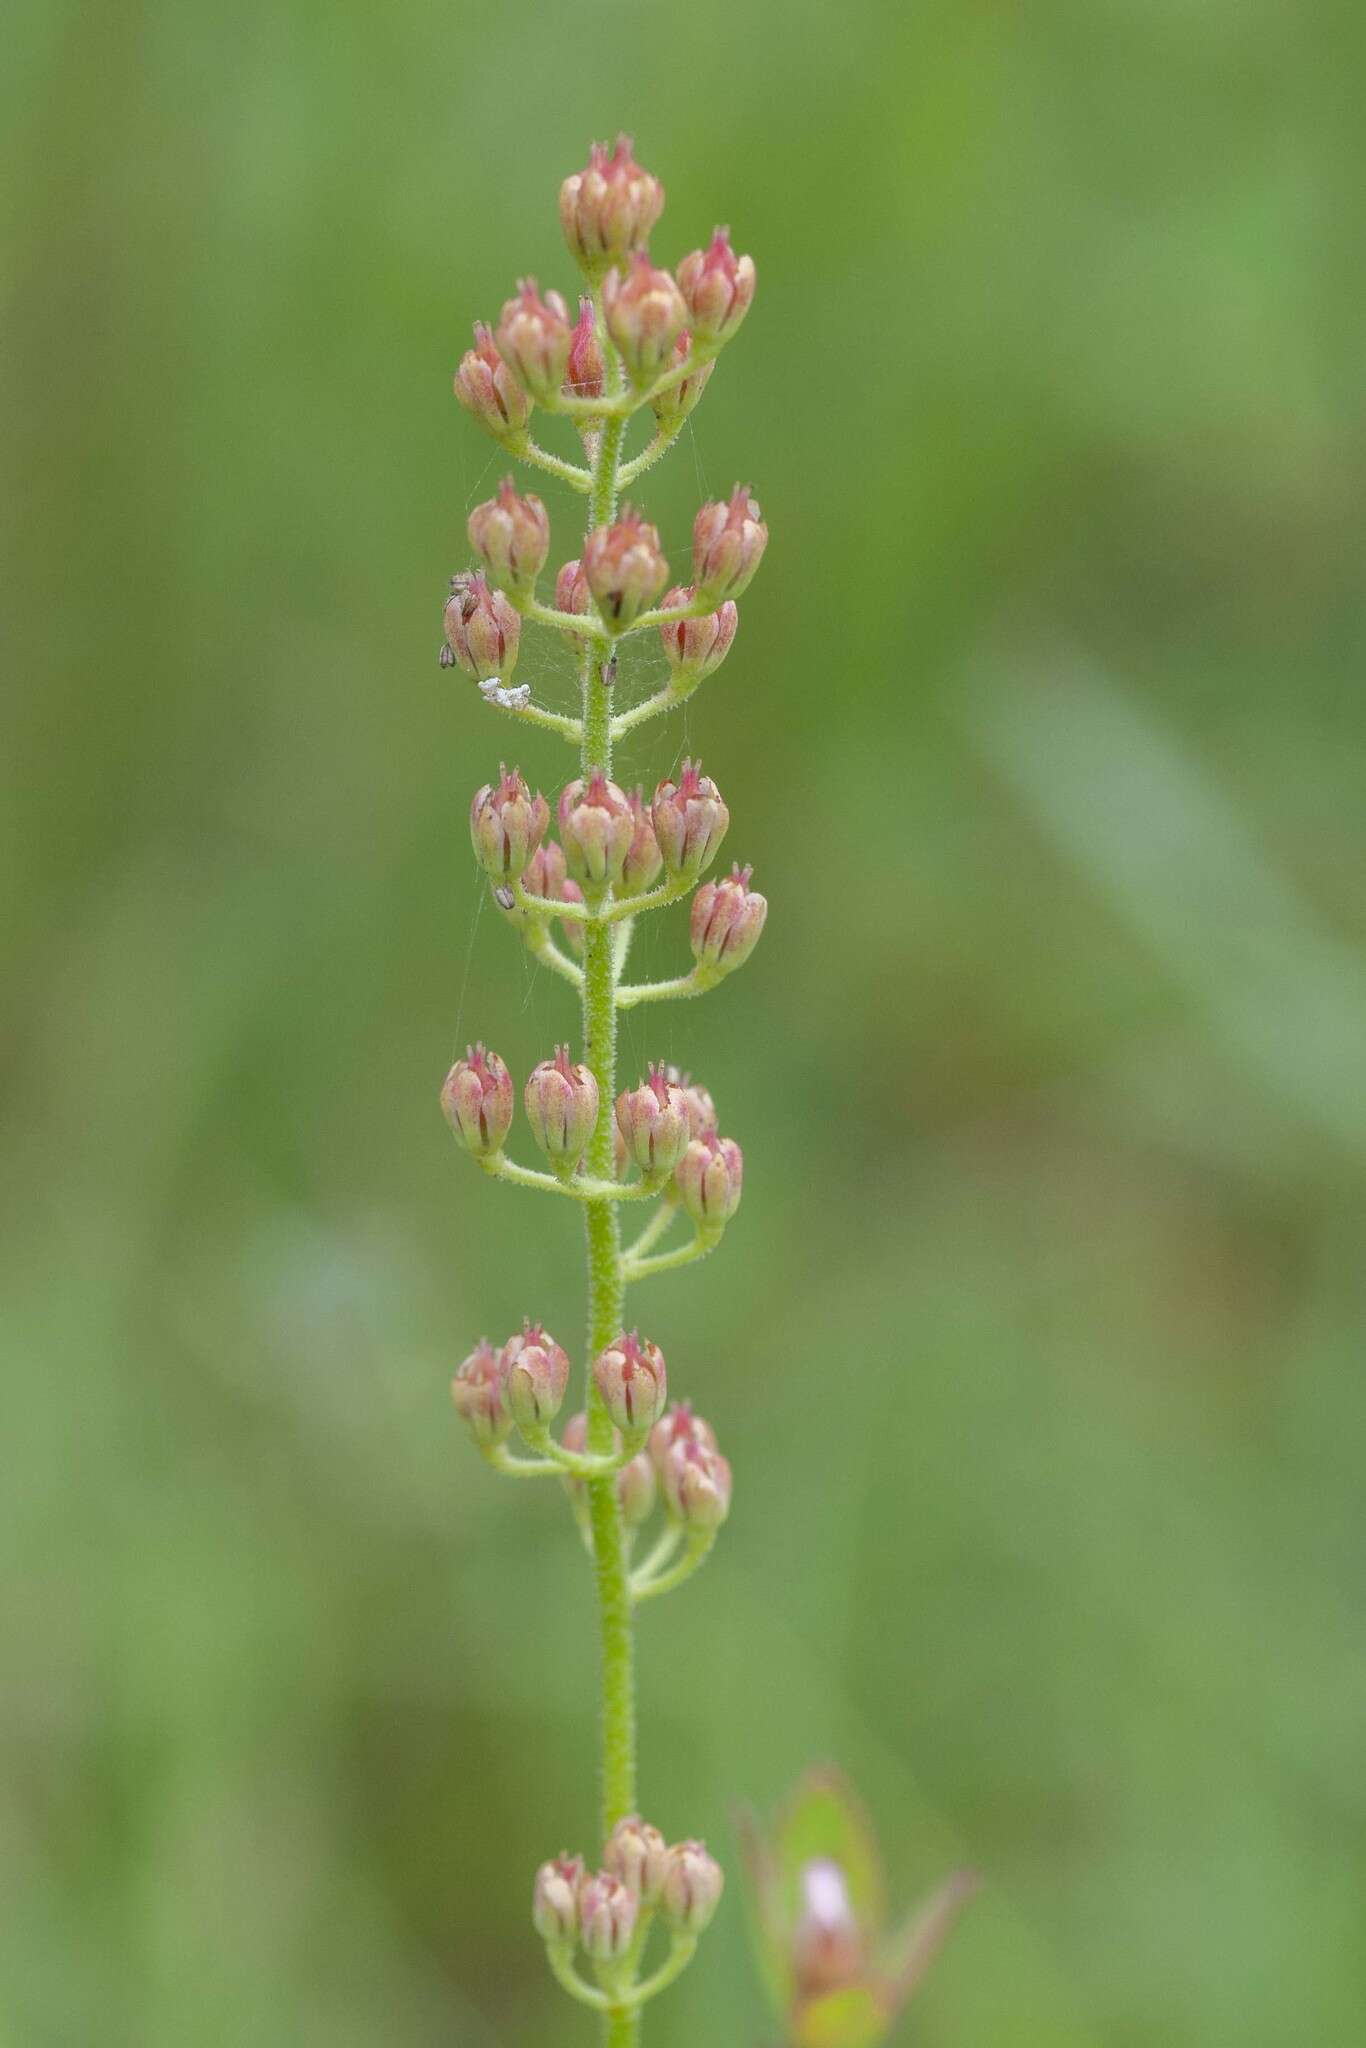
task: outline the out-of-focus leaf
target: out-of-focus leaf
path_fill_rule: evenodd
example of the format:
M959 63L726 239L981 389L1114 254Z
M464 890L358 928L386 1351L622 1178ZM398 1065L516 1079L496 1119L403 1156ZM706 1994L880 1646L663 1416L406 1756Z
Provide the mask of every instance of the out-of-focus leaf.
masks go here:
M801 1908L801 1872L810 1862L825 1858L838 1864L846 1876L851 1904L870 1947L877 1945L885 1920L885 1894L883 1868L875 1834L862 1807L843 1775L831 1767L819 1767L805 1774L777 1821L773 1841L781 1912L788 1927L796 1924Z
M981 1886L977 1872L965 1869L953 1873L891 1936L881 1960L890 2003L890 2015L894 2015L910 1999L947 1938L961 1911Z
M885 2006L874 1991L866 1986L855 1986L821 1996L798 2007L793 2017L793 2038L797 2048L870 2048L885 2035L889 2021Z
M791 1925L783 1916L776 1866L757 1815L748 1806L737 1813L736 1822L746 1877L745 1898L752 1943L762 1983L776 2012L786 2014L793 1994Z

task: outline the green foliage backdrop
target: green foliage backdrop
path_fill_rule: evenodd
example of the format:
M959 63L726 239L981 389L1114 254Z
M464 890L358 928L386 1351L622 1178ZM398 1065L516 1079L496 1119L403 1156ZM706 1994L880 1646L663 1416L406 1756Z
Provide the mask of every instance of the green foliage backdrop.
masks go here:
M987 1887L896 2039L930 2048L1349 2048L1366 2032L1363 1533L1366 944L1362 558L1361 16L1328 0L1001 0L577 9L11 2L4 69L5 736L3 1333L4 1409L0 2036L22 2048L435 2048L591 2038L548 1982L525 1919L534 1862L589 1835L592 1666L587 1580L560 1502L501 1485L466 1452L445 1393L453 1361L530 1310L570 1340L582 1314L576 1221L480 1179L453 1151L435 1102L453 1048L481 1033L521 1072L564 1030L569 1007L481 904L463 817L510 731L437 666L440 605L470 506L502 471L449 395L468 327L526 271L565 286L554 191L593 137L626 125L670 192L655 247L671 261L724 219L759 262L759 302L650 503L680 564L696 496L752 479L774 535L729 662L668 735L717 774L773 912L755 961L707 1001L632 1026L631 1051L691 1063L748 1151L745 1205L716 1260L654 1284L648 1319L734 1457L737 1510L705 1578L642 1618L647 1806L669 1832L705 1831L734 1870L734 1803L771 1804L811 1758L841 1760L873 1808L903 1897L968 1858ZM698 1965L650 2017L656 2047L769 2041L736 1889ZM553 739L531 738L520 765L547 783L564 768ZM651 727L627 766L652 779L667 763Z

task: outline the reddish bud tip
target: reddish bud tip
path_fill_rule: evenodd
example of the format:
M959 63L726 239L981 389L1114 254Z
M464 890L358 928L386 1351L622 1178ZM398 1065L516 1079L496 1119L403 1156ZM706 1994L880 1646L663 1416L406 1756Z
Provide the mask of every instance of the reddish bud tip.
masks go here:
M658 1346L633 1332L624 1334L602 1352L594 1362L593 1375L599 1393L613 1421L627 1439L647 1433L663 1411L668 1390L664 1357Z
M525 1322L522 1331L509 1338L499 1355L504 1404L523 1433L543 1430L556 1417L563 1402L569 1375L569 1359L564 1351L539 1323Z
M642 389L655 381L672 362L675 343L686 321L686 306L671 273L653 265L645 251L638 251L624 277L620 270L609 271L603 282L604 321L632 382Z
M563 789L558 803L558 819L568 870L576 880L600 888L619 881L636 834L636 823L626 797L619 787L597 772L586 784L577 778Z
M509 1071L499 1056L480 1045L467 1049L467 1056L453 1064L440 1091L441 1107L454 1134L472 1155L482 1159L499 1153L512 1123L514 1102L513 1085Z
M581 566L589 588L609 626L626 627L658 598L668 579L668 565L661 551L657 529L627 506L613 524L595 529L586 538Z
M744 963L758 943L767 915L767 900L749 887L752 870L734 865L730 877L704 884L694 896L690 916L690 934L693 953L698 963L724 975Z
M768 530L748 486L737 485L728 501L705 503L696 516L693 533L694 581L699 595L714 600L738 597L756 574L768 541Z
M718 227L708 248L686 256L678 266L678 282L692 327L699 338L715 345L728 340L735 333L752 303L756 282L754 261L748 256L737 257L731 247L728 228Z
M524 1107L536 1142L557 1172L567 1175L575 1170L595 1126L599 1102L597 1082L587 1066L571 1062L567 1047L558 1047L554 1059L539 1062L528 1078L524 1092Z
M475 1350L459 1366L451 1383L454 1406L479 1444L498 1444L511 1432L512 1422L502 1398L498 1354L486 1339L481 1339Z
M535 279L519 280L518 294L504 305L496 331L497 349L527 392L545 401L554 397L563 385L573 332L564 301L554 290L541 297Z
M597 282L613 264L645 245L664 204L663 186L636 162L630 138L621 135L610 155L603 145L593 144L587 167L563 181L560 196L560 219L569 249L588 277Z
M516 769L510 774L503 767L498 784L484 784L472 800L470 819L471 838L476 856L487 873L497 882L507 882L523 876L549 825L549 805L540 791L533 794Z
M506 446L516 446L523 436L533 406L496 347L490 329L482 323L475 324L475 347L464 354L454 380L455 395L487 433Z
M482 574L461 574L452 579L452 593L444 608L443 625L447 644L456 661L465 672L480 682L493 678L506 682L515 668L520 640L520 618L503 592L491 589Z

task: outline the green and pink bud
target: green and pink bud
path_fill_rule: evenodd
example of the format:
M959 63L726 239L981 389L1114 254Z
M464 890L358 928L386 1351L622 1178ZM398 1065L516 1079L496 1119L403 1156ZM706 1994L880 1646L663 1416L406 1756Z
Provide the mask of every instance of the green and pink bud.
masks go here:
M560 218L567 245L586 275L596 283L613 264L646 246L651 231L664 207L663 185L636 162L630 137L620 135L610 156L603 144L592 145L588 167L564 180L560 194Z
M739 327L753 300L756 278L754 261L748 255L736 257L731 247L728 227L718 227L708 248L686 256L678 266L677 280L693 331L701 341L717 345L730 339Z
M645 251L636 252L628 272L610 270L603 283L604 321L632 382L642 389L655 381L671 363L675 343L686 321L686 307L671 273L653 265Z
M737 485L727 502L713 501L702 506L695 519L693 533L694 583L699 596L712 600L739 597L756 573L767 545L768 530L748 486Z
M578 883L568 879L564 851L553 839L541 845L532 856L521 878L522 889L525 894L541 901L583 903L583 892ZM565 921L562 926L566 939L576 951L582 951L583 929L581 923ZM509 914L515 922L522 922L526 915L514 904Z
M599 888L619 881L635 837L636 827L629 802L619 787L597 771L586 784L578 777L561 792L557 816L568 870L577 881Z
M700 400L715 367L714 360L695 361L687 372L650 398L650 405L660 431L674 429L691 414ZM685 327L679 334L673 346L670 362L661 369L680 371L693 355L692 335Z
M717 1439L711 1425L694 1412L690 1403L685 1401L672 1406L654 1427L649 1438L648 1452L657 1472L662 1474L670 1453L676 1445L694 1443L714 1455L717 1450Z
M638 789L626 795L633 822L633 835L617 887L623 897L633 897L649 890L660 875L663 862L650 811L644 800L643 791Z
M536 494L519 495L511 477L503 479L496 497L475 507L466 523L470 544L491 579L503 589L523 596L531 593L549 552L550 528L545 506Z
M639 1912L639 1901L626 1885L608 1872L600 1872L583 1880L579 1895L579 1919L580 1935L586 1954L596 1962L611 1962L620 1959L630 1947Z
M732 600L726 600L715 611L692 617L665 621L659 628L664 653L672 674L676 692L684 695L683 685L690 689L720 666L729 650L738 627L738 608ZM661 608L671 610L691 605L698 594L692 586L678 586L665 593Z
M512 1122L514 1107L513 1084L508 1069L498 1054L486 1050L482 1043L467 1049L466 1057L452 1065L440 1092L441 1107L454 1134L475 1158L489 1158L500 1152Z
M644 1906L651 1907L658 1903L670 1865L671 1851L662 1833L635 1814L618 1821L604 1848L603 1861L605 1869L627 1887Z
M730 1464L720 1453L707 1448L701 1441L677 1441L665 1457L659 1476L667 1514L689 1531L702 1534L717 1530L728 1517L731 1501L732 1479Z
M671 1173L680 1161L689 1142L688 1111L681 1088L668 1081L663 1067L651 1065L646 1079L635 1088L623 1091L615 1105L616 1126L625 1145L628 1161L634 1162L647 1178L661 1178Z
M564 613L586 617L592 610L592 594L580 560L574 559L563 564L557 574L555 588L555 608ZM576 654L582 649L583 635L574 629L564 628L564 636Z
M480 787L471 804L470 825L472 844L482 867L498 883L521 878L540 845L549 824L549 804L539 791L533 793L516 768L510 772L500 763L500 782Z
M742 965L754 950L763 929L768 909L766 898L748 887L753 869L736 865L728 878L704 884L693 898L690 916L691 945L697 963L721 975Z
M735 1213L741 1199L743 1172L743 1155L737 1143L710 1132L690 1141L675 1171L675 1182L686 1210L705 1234L721 1229Z
M699 765L685 758L677 781L665 780L656 788L651 817L663 862L671 876L679 880L697 879L715 858L729 825L729 811L713 779L702 775Z
M623 1334L596 1357L593 1367L593 1377L599 1393L613 1421L627 1440L647 1434L664 1410L667 1393L667 1379L664 1356L658 1346L633 1332Z
M567 1176L574 1172L596 1125L599 1103L598 1085L588 1066L571 1062L567 1046L557 1048L553 1059L540 1062L529 1075L524 1092L524 1107L535 1141L557 1173Z
M526 391L541 401L553 401L563 385L574 330L563 298L552 290L542 299L534 278L519 280L517 296L505 303L495 334L497 349Z
M566 395L581 399L598 399L603 396L605 381L605 366L591 297L581 297L579 308L579 316L574 328L567 362L564 389Z
M475 347L466 352L454 377L455 395L486 432L504 445L514 445L523 437L532 409L531 402L496 347L491 331L485 323L475 323Z
M700 1841L690 1840L674 1846L670 1852L661 1895L661 1907L664 1918L675 1931L695 1937L703 1932L713 1919L721 1898L724 1885L724 1873Z
M617 1492L624 1523L631 1530L647 1521L654 1508L658 1489L656 1472L648 1453L642 1452L622 1466L617 1478Z
M505 682L515 669L520 639L520 618L503 592L492 589L482 575L460 574L452 579L452 594L446 604L443 617L445 638L450 655L468 675L481 682L495 678Z
M508 1339L499 1357L504 1405L524 1434L543 1430L552 1422L562 1406L570 1371L568 1356L539 1323L524 1322L523 1330Z
M668 582L668 564L662 554L657 529L627 505L614 523L595 529L585 540L582 567L587 584L608 627L625 628L654 603Z
M481 1339L475 1350L459 1365L452 1382L452 1396L455 1408L479 1445L495 1445L505 1440L512 1430L512 1418L503 1402L498 1354L486 1339Z
M583 1858L563 1856L543 1863L537 1872L533 1890L532 1917L536 1931L547 1945L553 1947L572 1947L578 1938L580 1893L584 1879Z

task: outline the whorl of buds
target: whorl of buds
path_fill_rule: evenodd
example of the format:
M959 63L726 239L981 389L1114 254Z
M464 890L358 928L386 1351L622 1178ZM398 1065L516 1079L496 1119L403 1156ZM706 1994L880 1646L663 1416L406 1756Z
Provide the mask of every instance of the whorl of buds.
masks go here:
M452 1380L452 1396L455 1407L477 1443L490 1446L501 1442L511 1433L512 1421L503 1401L498 1354L486 1339L481 1339L475 1350L461 1363Z
M595 529L586 538L581 566L589 588L609 626L627 627L656 600L668 581L668 565L661 551L657 529L627 505L614 523Z
M502 481L496 497L475 507L466 522L470 544L495 583L518 594L530 593L546 560L551 536L548 516L542 500L534 494L519 495L511 476Z
M738 626L738 607L728 599L716 611L688 618L666 621L658 627L664 653L677 687L680 683L691 687L718 668L729 650ZM693 586L678 586L665 593L661 609L670 610L690 605L698 595Z
M593 302L590 297L580 297L579 316L574 328L567 362L564 388L566 395L594 400L603 396L605 369L603 354L597 331Z
M513 1083L507 1067L497 1054L486 1050L482 1043L467 1049L466 1058L457 1061L449 1071L440 1093L441 1108L454 1134L475 1158L487 1158L499 1153L512 1123L514 1107Z
M647 1177L666 1176L677 1166L690 1139L688 1110L682 1089L668 1081L663 1066L650 1066L647 1078L635 1088L623 1091L615 1105L616 1126L625 1144L628 1160L633 1161Z
M524 1108L536 1142L557 1172L566 1175L574 1172L597 1122L599 1100L597 1082L587 1065L571 1062L567 1046L557 1047L554 1058L538 1063L529 1076L524 1089Z
M557 395L563 384L573 333L564 299L552 290L542 299L534 278L519 280L517 296L505 302L495 334L498 351L527 391L544 402Z
M626 1951L634 1934L640 1902L625 1884L607 1872L600 1872L584 1880L579 1893L579 1920L582 1943L589 1957L601 1963L616 1960Z
M571 1946L577 1938L579 1926L579 1896L584 1877L583 1858L563 1856L542 1863L536 1874L533 1891L532 1918L536 1931L548 1946Z
M540 1323L524 1322L523 1330L508 1339L499 1357L504 1404L522 1431L542 1429L555 1419L563 1402L570 1370L567 1354L544 1329Z
M754 261L747 255L737 258L731 247L728 227L718 227L708 248L686 256L678 265L677 280L694 333L702 340L713 343L725 342L736 332L753 300L756 278Z
M656 1470L647 1452L641 1452L622 1467L617 1477L617 1492L624 1522L629 1529L639 1527L648 1519L654 1508L658 1487Z
M724 1888L724 1874L701 1841L682 1842L671 1849L662 1889L661 1908L667 1923L678 1932L695 1936L704 1931L714 1916Z
M590 280L598 281L612 264L647 244L649 235L664 206L663 185L636 162L630 137L620 135L610 155L602 144L592 145L588 167L564 180L560 194L560 218L568 247Z
M664 1357L658 1346L633 1332L621 1335L598 1356L593 1365L593 1377L599 1393L613 1421L627 1439L644 1435L663 1412L667 1393L667 1380Z
M601 886L618 881L635 838L636 828L630 805L621 789L598 772L586 784L578 777L563 789L558 804L559 826L569 872L580 882Z
M648 1452L657 1472L662 1474L670 1452L679 1444L695 1443L708 1452L716 1454L717 1440L711 1425L694 1412L690 1403L685 1401L670 1408L654 1427L649 1438Z
M712 501L702 506L695 518L693 533L694 582L699 596L715 600L739 596L755 575L767 544L768 530L748 486L737 485L727 502Z
M491 330L482 322L474 326L475 346L463 356L454 380L455 395L476 420L494 439L510 445L521 438L532 410L531 402L496 347Z
M650 405L658 426L662 429L674 427L693 411L700 400L715 367L714 360L698 361L682 376L651 397ZM692 335L684 328L675 340L669 364L661 367L676 371L688 362L693 353Z
M734 1214L739 1205L742 1190L743 1156L739 1145L733 1140L720 1137L713 1131L690 1141L675 1171L675 1182L687 1211L703 1230L719 1230Z
M472 801L470 817L471 838L476 856L488 875L503 883L521 877L541 842L549 824L549 804L539 791L533 794L519 772L500 765L500 782L480 787Z
M653 1906L658 1902L669 1867L671 1852L662 1832L635 1814L618 1821L604 1848L603 1861L606 1871L626 1886L644 1906Z
M717 1451L708 1449L700 1440L677 1441L665 1456L659 1476L667 1514L690 1530L704 1533L717 1529L727 1519L731 1501L732 1477L729 1462Z
M603 282L604 320L631 380L641 389L653 382L671 362L675 342L686 320L686 306L671 273L653 265L644 250L636 253L627 274L612 269Z
M712 778L701 775L700 766L685 758L677 781L665 780L657 787L652 808L652 820L662 859L671 876L684 880L697 879L715 858L729 825L729 811Z
M753 869L734 865L730 877L704 884L694 896L690 914L690 939L696 962L722 975L742 965L755 948L766 920L767 900L748 886Z
M505 681L515 669L520 637L520 618L504 593L491 589L482 574L461 574L452 579L452 593L444 609L443 624L449 655L477 682L495 678Z

